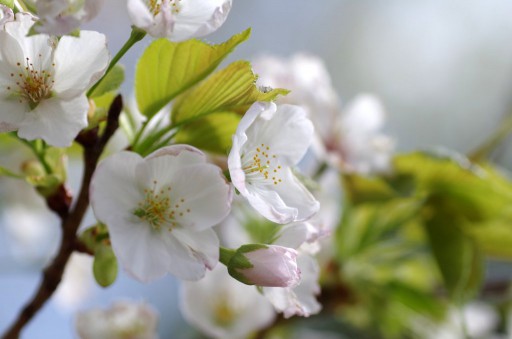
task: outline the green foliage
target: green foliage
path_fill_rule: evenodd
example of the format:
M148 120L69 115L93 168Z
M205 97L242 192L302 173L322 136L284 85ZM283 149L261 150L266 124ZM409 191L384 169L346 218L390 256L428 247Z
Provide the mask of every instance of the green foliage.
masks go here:
M458 228L457 217L447 212L437 210L433 213L432 218L427 218L425 225L430 241L432 251L444 280L444 285L450 294L450 297L457 302L463 302L474 296L480 286L483 275L483 259L478 248L473 240L467 236Z
M178 44L165 39L156 40L147 48L138 62L135 79L135 93L140 112L150 118L173 99L209 75L234 48L248 38L250 34L250 29L234 36L223 44L217 45L211 45L198 40L189 40Z
M14 9L14 0L0 0L0 4L3 5L4 5L12 9Z
M124 67L120 65L115 65L109 72L93 90L89 97L94 99L100 97L109 92L115 91L121 86L125 79L125 74Z
M175 137L175 142L177 143L190 144L203 150L224 155L228 153L232 143L232 136L235 132L241 117L239 114L231 112L220 112L202 118L196 121L182 127Z
M279 95L286 95L288 90L277 89L267 92L261 92L256 85L256 75L252 72L251 65L243 60L231 64L224 69L214 74L196 86L179 96L173 106L172 117L173 123L180 125L192 121L183 127L176 136L176 142L187 143L208 151L225 155L231 147L232 137L243 114L255 101L272 101Z
M258 89L256 85L256 76L252 71L250 63L245 61L238 61L231 64L224 69L217 72L201 83L185 93L178 98L173 106L172 119L174 123L178 123L216 112L236 112L243 113L256 101L272 101L279 95L287 94L289 91L282 89L274 89L267 92L263 92Z
M93 272L95 279L100 286L107 287L114 283L117 277L118 271L118 265L117 260L111 246L108 231L104 224L97 224L87 229L80 235L79 239L94 256L93 267Z

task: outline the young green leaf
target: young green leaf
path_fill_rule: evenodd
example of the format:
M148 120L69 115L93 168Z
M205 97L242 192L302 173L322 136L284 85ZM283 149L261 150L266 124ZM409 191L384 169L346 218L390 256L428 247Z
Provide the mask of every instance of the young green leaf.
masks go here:
M479 287L483 277L483 259L478 248L473 240L465 235L457 226L457 219L449 213L442 212L433 205L434 212L433 216L427 220L425 224L433 254L443 278L446 288L453 299L457 302L462 302L466 301L476 293Z
M252 68L249 62L245 61L238 61L231 64L222 70L217 72L204 81L188 91L178 98L173 106L173 110L171 115L173 123L175 124L197 119L199 117L218 112L223 112L227 111L243 113L256 101L272 101L279 95L285 95L290 91L283 89L274 89L267 92L263 92L258 89L256 85L257 76L252 72Z
M198 40L189 40L178 44L165 39L156 40L146 49L137 66L135 78L135 93L140 112L150 118L174 98L203 79L211 73L229 53L233 51L236 46L248 39L250 32L250 28L234 36L224 43L217 45L211 45Z
M241 117L239 114L231 112L222 112L206 116L196 121L186 125L182 128L176 136L175 141L177 143L189 144L209 152L226 155L231 147L232 141L232 136L235 132Z
M99 84L94 90L89 97L92 98L97 98L109 92L117 90L125 80L125 74L124 67L118 64L117 63L110 71L105 78L103 78Z

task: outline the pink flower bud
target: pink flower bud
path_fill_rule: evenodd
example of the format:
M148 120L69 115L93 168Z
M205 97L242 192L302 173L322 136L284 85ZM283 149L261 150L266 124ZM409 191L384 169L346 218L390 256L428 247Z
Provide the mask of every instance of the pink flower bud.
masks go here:
M244 245L238 249L236 253L230 261L228 266L230 274L238 280L246 284L270 287L295 287L300 281L300 271L297 265L297 251L293 249L285 247L273 245Z

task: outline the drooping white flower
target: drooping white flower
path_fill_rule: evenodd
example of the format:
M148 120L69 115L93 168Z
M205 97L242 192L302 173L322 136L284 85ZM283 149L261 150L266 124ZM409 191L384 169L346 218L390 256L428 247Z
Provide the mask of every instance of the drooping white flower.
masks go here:
M156 312L150 307L144 303L139 303L124 301L115 303L109 309L94 309L78 313L75 320L75 326L80 339L154 339L158 338L157 330L158 316Z
M220 27L224 23L231 8L232 0L128 0L128 10L132 23L137 27L145 31L153 37L162 38L167 38L173 41L177 42L197 37L208 35Z
M82 31L79 38L66 36L57 41L52 39L47 35L26 36L35 19L27 13L17 13L15 21L7 22L4 30L0 30L0 108L0 132L18 130L18 136L30 140L41 138L51 145L59 147L69 146L80 130L87 126L87 113L89 105L85 92L104 72L108 64L109 56L104 35L96 32Z
M250 285L277 287L294 287L300 282L300 271L297 266L297 253L294 249L281 246L271 245L244 245L239 248L231 259L228 266L228 270L231 276L244 283Z
M319 247L311 245L317 242L322 235L320 230L308 222L303 222L284 226L278 233L273 244L280 246L286 246L297 249L297 266L301 273L301 279L296 286L291 286L283 288L269 287L263 287L263 294L272 304L278 312L283 313L284 318L289 318L294 315L307 317L317 313L321 310L321 306L316 298L320 291L320 286L318 282L320 270L317 262L310 250L313 247L315 252Z
M228 159L228 166L233 184L238 190L261 215L274 222L281 224L309 219L319 208L319 204L312 195L296 177L292 171L292 166L296 165L303 156L311 143L314 131L312 124L306 117L304 112L299 106L285 105L277 106L273 103L255 102L240 121L236 133L233 137L233 144Z
M343 166L345 170L365 174L369 174L375 172L384 172L389 170L391 163L391 158L394 148L394 143L392 139L381 132L385 121L385 113L382 104L378 98L372 95L366 94L361 94L348 103L335 125L334 134L333 138L328 144L328 149L334 157L334 161Z
M13 21L14 19L14 14L12 10L12 9L7 6L3 5L0 5L0 30L2 30L6 22Z
M149 281L162 276L168 272L180 278L188 280L196 280L203 277L207 269L211 269L217 264L219 255L219 241L211 227L218 223L229 213L232 196L232 191L219 168L206 162L204 154L195 148L185 145L175 145L160 149L144 159L135 153L129 152L118 153L104 160L98 167L91 183L91 203L96 217L108 226L113 249L122 266L134 277L141 281Z
M263 287L263 294L272 304L278 312L283 313L284 318L289 318L294 315L307 317L320 311L322 307L315 297L320 294L320 287L318 280L320 271L316 260L308 254L299 252L297 260L298 266L301 272L301 281L297 286L284 288L270 287Z
M80 25L93 19L99 12L105 0L54 0L50 1L44 0L32 0L31 3L36 6L37 12L39 19L34 28L36 32L59 36L71 33L74 30L78 29Z
M255 287L242 284L229 276L225 267L220 265L205 276L205 278L197 282L185 282L182 286L180 308L184 317L191 325L195 326L208 336L225 339L237 339L246 338L250 333L266 326L275 318L275 312L268 300L259 293Z

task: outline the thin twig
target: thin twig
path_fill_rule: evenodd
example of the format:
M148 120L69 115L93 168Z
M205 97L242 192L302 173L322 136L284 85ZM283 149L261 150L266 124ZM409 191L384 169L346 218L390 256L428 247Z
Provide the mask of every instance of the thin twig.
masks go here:
M101 137L97 135L88 134L86 140L82 137L77 137L77 141L84 147L84 173L80 191L74 209L68 214L61 215L62 236L59 250L57 255L52 262L43 272L42 280L35 294L22 310L15 321L2 337L4 339L17 339L24 326L30 321L50 298L57 288L62 279L65 267L71 255L76 248L77 241L77 237L76 233L81 223L89 204L89 186L100 156L108 141L118 127L118 118L122 108L122 99L119 94L114 100L110 108L106 129Z

